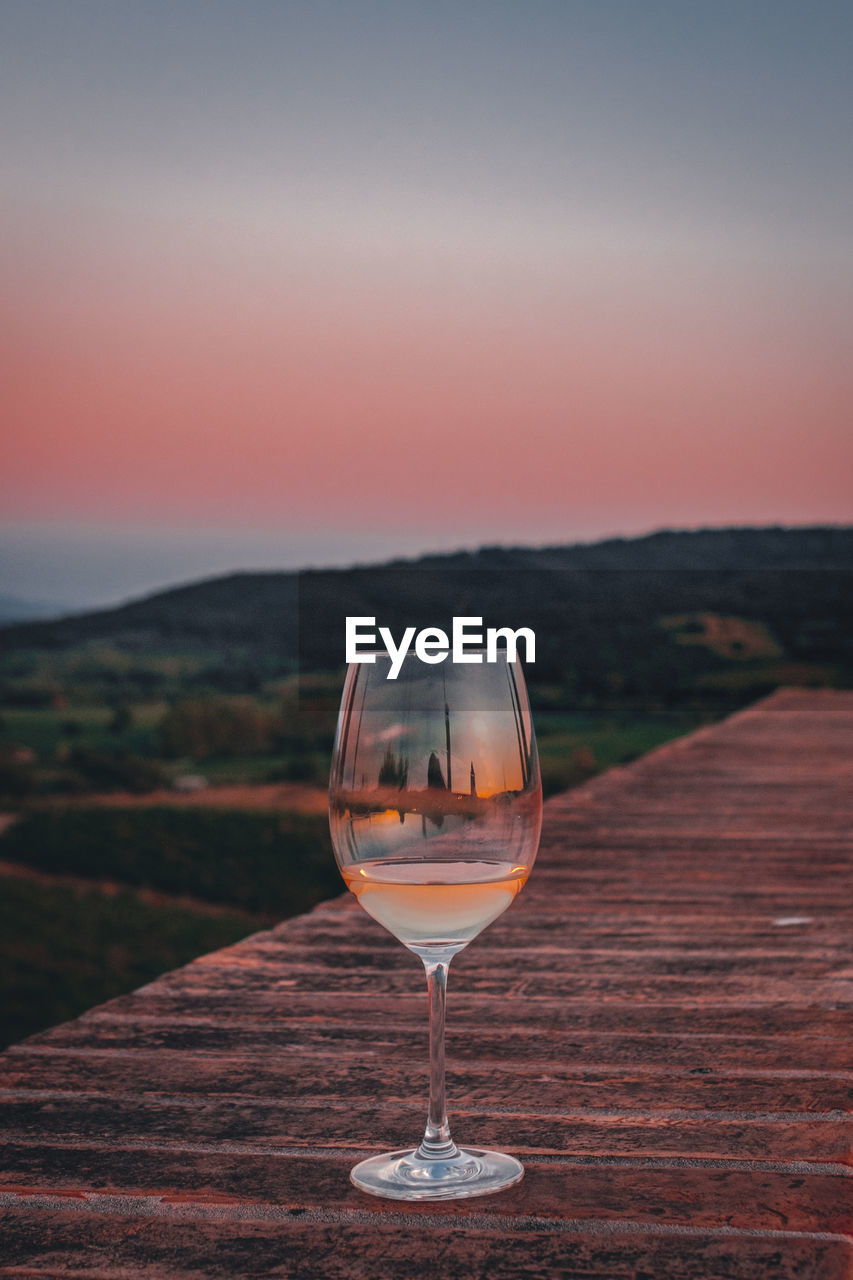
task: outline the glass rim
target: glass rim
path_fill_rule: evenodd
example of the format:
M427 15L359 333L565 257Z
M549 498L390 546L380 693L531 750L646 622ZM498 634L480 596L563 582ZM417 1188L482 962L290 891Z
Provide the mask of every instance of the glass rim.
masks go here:
M449 661L451 665L475 665L467 662L454 660L452 656L453 651L452 642L448 636L448 648L441 654L436 653L434 662L425 661L419 656L415 647L409 647L404 650L396 650L393 654L386 648L359 649L360 657L348 663L349 666L372 665L370 659L385 658L392 662L403 658L413 657L427 666L437 666L444 662ZM482 655L486 662L489 649L485 644L475 646L465 646L462 652L464 656ZM509 653L507 646L498 646L494 652L499 656ZM516 653L516 659L510 664L507 660L507 665L521 664L520 654Z

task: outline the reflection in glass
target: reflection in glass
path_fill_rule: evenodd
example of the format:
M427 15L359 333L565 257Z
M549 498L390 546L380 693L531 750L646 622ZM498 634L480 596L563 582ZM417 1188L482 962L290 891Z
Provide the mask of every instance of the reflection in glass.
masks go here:
M538 846L542 799L534 734L521 669L502 660L496 663L428 665L409 654L396 681L387 680L388 655L350 667L342 701L330 785L330 824L336 855L344 880L367 912L425 961L429 986L431 1022L431 1098L426 1134L420 1148L365 1160L352 1174L355 1184L375 1193L396 1198L445 1198L481 1194L509 1185L523 1176L520 1162L499 1153L457 1149L451 1138L444 1108L443 1028L445 983L450 959L505 910L526 882Z

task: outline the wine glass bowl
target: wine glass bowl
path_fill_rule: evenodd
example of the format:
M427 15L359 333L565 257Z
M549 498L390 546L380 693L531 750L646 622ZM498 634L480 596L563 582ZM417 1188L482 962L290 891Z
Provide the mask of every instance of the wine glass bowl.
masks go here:
M483 1194L510 1185L522 1176L523 1168L513 1157L472 1148L459 1150L451 1138L444 1106L444 994L449 961L510 905L529 875L538 846L542 800L534 732L521 669L499 653L498 662L475 661L432 665L409 653L395 681L387 677L392 662L386 653L350 666L343 694L332 764L329 806L332 841L343 878L364 909L425 962L430 1002L430 1106L425 1136L420 1147L364 1160L352 1173L353 1182L372 1193L398 1199L445 1198Z

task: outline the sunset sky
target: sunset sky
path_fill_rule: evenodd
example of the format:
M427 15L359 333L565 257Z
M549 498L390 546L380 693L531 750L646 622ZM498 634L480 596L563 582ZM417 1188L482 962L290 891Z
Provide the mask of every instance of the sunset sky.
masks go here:
M853 521L853 164L853 4L796 0L385 0L4 0L0 8L0 354L4 423L0 455L0 592L88 605L231 569L349 562L487 542L567 542L676 526Z

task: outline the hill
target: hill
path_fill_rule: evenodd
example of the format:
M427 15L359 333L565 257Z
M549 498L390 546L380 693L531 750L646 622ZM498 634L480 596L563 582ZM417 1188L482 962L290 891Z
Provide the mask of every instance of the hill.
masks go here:
M371 616L399 637L407 625L451 627L452 616L482 617L485 627L531 627L537 635L536 664L527 671L535 709L628 713L645 718L673 708L715 717L782 684L853 685L853 528L769 528L657 533L648 537L563 547L495 547L350 569L232 574L163 592L116 608L62 619L0 628L0 703L13 730L12 710L67 706L133 707L136 726L187 697L219 695L276 698L292 677L329 673L332 683L320 689L324 706L310 713L318 723L292 732L293 746L306 735L320 747L339 695L347 615ZM245 713L217 705L215 713L224 726ZM269 723L252 729L255 739L269 738ZM152 753L141 737L127 749ZM81 756L78 763L91 775L93 762ZM39 748L19 732L17 741Z
M372 566L300 572L240 572L175 588L115 608L63 618L0 627L0 654L22 649L61 650L81 645L108 644L128 653L183 650L214 651L236 667L259 660L283 669L335 669L343 662L344 619L347 614L374 616L397 631L405 625L446 625L454 614L482 615L487 625L533 626L540 641L536 677L555 678L592 646L623 647L628 640L648 641L648 628L660 642L660 617L703 611L749 617L769 626L788 658L850 661L850 575L853 570L853 528L817 527L708 530L656 533L642 538L553 547L494 547Z
M56 602L38 601L11 595L0 595L0 625L59 617L64 613L68 612L70 606Z

